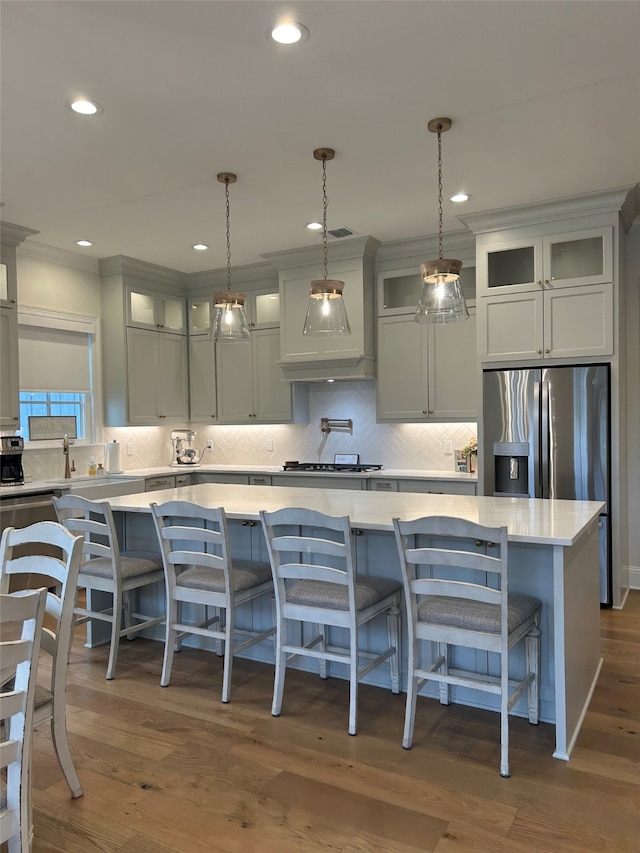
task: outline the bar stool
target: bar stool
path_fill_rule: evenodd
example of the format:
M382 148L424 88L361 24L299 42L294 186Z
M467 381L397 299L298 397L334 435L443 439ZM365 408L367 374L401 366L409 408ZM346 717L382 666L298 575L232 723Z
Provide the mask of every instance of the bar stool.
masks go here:
M403 747L409 750L412 746L417 694L429 679L440 684L440 703L450 704L450 686L466 687L497 695L500 699L501 731L500 773L506 777L510 775L508 752L509 734L509 712L522 694L527 691L529 722L537 725L539 714L540 645L540 622L541 602L532 596L508 593L508 547L506 527L492 528L459 518L431 516L411 521L393 520L404 585L408 632L408 678ZM450 646L457 646L497 653L500 660L500 676L450 667ZM525 644L526 675L516 680L509 679L509 651L522 640ZM429 641L438 645L438 655L429 664L420 665L420 644ZM487 554L468 549L483 544Z
M298 655L319 659L321 676L327 676L326 661L345 663L349 669L350 695L348 732L351 736L357 734L357 705L358 683L365 675L386 661L390 661L392 693L400 693L398 664L400 643L400 583L386 578L356 574L354 552L349 518L331 516L304 508L287 508L276 511L260 513L271 563L275 589L277 619L276 668L272 709L272 715L279 716L281 712L287 663ZM358 629L375 618L386 614L389 647L381 653L362 652L358 643ZM311 623L317 633L309 640L296 643L288 639L288 622ZM347 648L329 645L328 626L347 629L349 638ZM359 669L359 658L369 658L369 663Z

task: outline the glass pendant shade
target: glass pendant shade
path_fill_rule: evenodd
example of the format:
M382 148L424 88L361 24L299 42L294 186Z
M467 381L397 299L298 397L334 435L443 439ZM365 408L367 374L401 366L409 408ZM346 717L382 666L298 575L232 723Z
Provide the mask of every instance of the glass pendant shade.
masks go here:
M469 315L459 276L462 264L458 259L441 259L424 263L420 267L424 283L420 299L416 310L415 321L422 324L445 324L468 319Z
M244 294L228 291L214 293L214 310L210 333L217 343L249 342L250 335L245 308L245 298Z
M310 292L308 307L303 330L303 335L320 336L331 336L350 335L351 331L342 294L344 281L322 279L309 282Z

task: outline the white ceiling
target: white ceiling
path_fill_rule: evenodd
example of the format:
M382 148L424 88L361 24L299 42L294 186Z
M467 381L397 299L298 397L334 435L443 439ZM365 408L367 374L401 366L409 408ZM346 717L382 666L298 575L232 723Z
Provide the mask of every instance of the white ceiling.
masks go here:
M75 252L78 237L96 242L85 254L97 258L122 254L186 272L225 267L224 186L215 179L220 170L238 173L238 182L230 188L232 263L236 265L260 262L262 253L315 244L321 240L304 226L322 213L322 165L312 157L315 147L333 147L337 156L327 167L329 229L344 226L385 241L437 232L437 138L425 128L430 117L450 116L454 127L443 138L446 231L462 228L455 215L634 184L640 177L640 3L627 0L496 1L363 0L263 2L203 0L71 0L1 0L1 217L7 221L41 231L33 240ZM286 12L310 30L308 42L288 48L267 41L265 31ZM90 119L66 110L65 101L81 94L100 102L105 112ZM448 196L460 188L474 195L465 205L450 204ZM190 247L201 240L211 248L199 254Z

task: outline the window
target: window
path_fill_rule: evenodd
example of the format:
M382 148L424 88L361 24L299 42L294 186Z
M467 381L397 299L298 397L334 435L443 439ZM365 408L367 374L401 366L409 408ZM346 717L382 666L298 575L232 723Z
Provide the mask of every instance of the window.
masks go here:
M29 416L72 416L76 418L78 442L95 443L96 431L101 425L98 349L98 320L94 318L21 307L19 311L20 429L25 441L33 440L29 432Z
M92 421L89 414L91 405L91 395L87 393L56 393L20 391L20 428L25 441L31 440L29 429L29 416L72 416L76 418L77 440L87 439L87 423Z

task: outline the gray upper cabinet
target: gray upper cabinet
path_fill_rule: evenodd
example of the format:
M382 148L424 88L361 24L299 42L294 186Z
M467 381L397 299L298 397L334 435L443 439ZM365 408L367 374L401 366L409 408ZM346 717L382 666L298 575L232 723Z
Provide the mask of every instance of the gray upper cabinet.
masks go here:
M414 315L422 286L422 279L416 268L378 273L377 280L378 314L377 337L377 421L437 421L474 420L477 414L476 310L473 300L475 296L475 269L471 266L464 268L463 287L469 308L470 319L459 323L432 326L415 323Z
M100 260L99 267L102 283L102 316L105 345L103 359L103 381L105 425L114 426L186 423L189 413L189 386L186 307L181 274L121 256Z
M38 231L9 223L0 221L0 403L0 429L18 430L20 423L19 400L19 354L18 331L18 298L16 248L30 235L36 235Z

